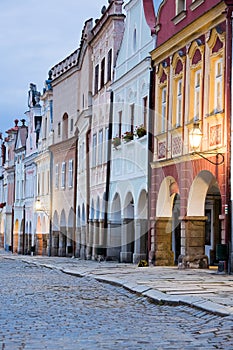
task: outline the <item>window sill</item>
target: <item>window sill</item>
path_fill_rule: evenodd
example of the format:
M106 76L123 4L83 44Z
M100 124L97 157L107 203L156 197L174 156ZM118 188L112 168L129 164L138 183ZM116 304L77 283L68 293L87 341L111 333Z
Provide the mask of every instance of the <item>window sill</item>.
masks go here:
M185 19L187 15L187 11L186 10L182 10L179 14L175 16L172 20L174 24L175 25L176 25L184 19Z

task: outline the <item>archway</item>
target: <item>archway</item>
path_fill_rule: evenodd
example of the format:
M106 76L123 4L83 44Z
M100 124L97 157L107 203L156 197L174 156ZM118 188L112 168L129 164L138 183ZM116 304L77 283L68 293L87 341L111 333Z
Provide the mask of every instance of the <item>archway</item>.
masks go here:
M57 211L55 211L53 215L52 222L52 244L51 255L54 256L58 256L59 244L59 220Z
M134 246L135 239L134 226L134 201L133 196L131 192L128 192L125 199L124 203L124 207L123 216L124 216L123 221L121 235L122 235L121 242L122 246L121 249L120 258L121 262L133 262Z
M67 233L66 218L64 208L61 213L60 222L59 242L59 248L58 255L63 257L66 256L67 237Z
M186 235L186 255L193 256L197 256L207 255L209 264L214 264L216 261L216 245L221 242L221 229L219 217L221 213L221 196L219 186L215 177L211 172L204 170L199 173L194 180L190 189L187 208L187 220L185 229Z
M148 199L147 192L143 189L140 194L137 206L137 217L135 221L135 246L134 263L138 263L141 260L147 260L148 246L148 228L147 211L148 205L147 207Z
M119 260L119 257L121 249L121 201L120 197L118 193L116 193L111 204L110 220L109 231L107 241L107 253L108 259L115 259Z
M181 240L180 219L179 221L180 213L180 201L179 188L175 178L171 176L167 176L162 182L159 190L156 208L156 230L155 259L156 265L173 265L177 261L180 254L181 246Z

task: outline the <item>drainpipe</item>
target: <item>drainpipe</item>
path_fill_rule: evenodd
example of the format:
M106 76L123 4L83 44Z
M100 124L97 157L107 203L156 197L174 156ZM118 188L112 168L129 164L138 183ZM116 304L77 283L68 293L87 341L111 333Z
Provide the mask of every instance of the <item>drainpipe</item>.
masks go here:
M224 0L227 6L226 13L226 60L225 83L225 92L226 96L225 98L226 130L227 144L226 148L225 161L225 180L226 184L225 195L225 224L225 243L230 245L231 238L230 235L231 229L230 227L231 223L230 216L231 212L230 207L230 194L231 192L230 181L231 151L231 114L232 108L231 104L232 92L232 75L231 77L232 71L231 67L232 61L232 19L233 5L232 0ZM230 253L228 259L228 272L230 272Z
M108 221L108 207L110 190L110 186L111 166L111 158L112 146L111 142L112 138L113 116L113 99L114 95L112 90L111 89L110 96L110 102L109 121L109 130L108 135L107 154L107 161L106 180L106 189L105 194L106 192L105 201L104 220L104 236L107 235ZM107 251L107 247L104 248L105 252L104 256L105 255L106 256ZM107 246L107 241L105 241L106 245Z
M78 157L78 144L79 138L77 134L77 138L75 142L75 150L74 167L74 201L73 205L74 211L73 231L73 255L75 258L76 244L76 238L75 234L76 230L76 225L77 207L77 175Z
M155 74L155 70L154 65L152 60L151 62L150 78L149 97L149 106L148 127L148 210L147 214L148 220L148 256L149 258L149 253L151 250L151 210L152 188L152 173L151 164L153 160L154 146L154 108L155 110L154 101L154 89L155 87L153 78Z

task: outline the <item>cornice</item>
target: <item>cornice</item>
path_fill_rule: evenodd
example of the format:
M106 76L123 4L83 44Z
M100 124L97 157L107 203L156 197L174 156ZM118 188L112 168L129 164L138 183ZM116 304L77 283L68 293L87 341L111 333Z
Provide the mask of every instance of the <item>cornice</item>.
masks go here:
M219 5L213 8L203 15L195 20L187 26L170 38L165 42L151 52L152 59L154 62L154 66L160 62L168 56L172 54L177 51L180 47L184 47L188 43L192 42L198 35L198 37L204 34L209 30L215 27L225 19L225 15L223 13L226 7L225 3L221 2Z

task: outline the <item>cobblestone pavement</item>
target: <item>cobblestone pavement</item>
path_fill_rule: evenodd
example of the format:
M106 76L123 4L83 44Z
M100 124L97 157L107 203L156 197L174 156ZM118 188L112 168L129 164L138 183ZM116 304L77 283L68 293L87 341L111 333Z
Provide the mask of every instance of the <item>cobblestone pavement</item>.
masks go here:
M149 302L148 298L130 292L123 288L99 282L95 279L90 277L79 278L71 275L62 273L59 269L49 269L39 265L29 264L19 259L6 259L0 255L1 306L0 315L0 349L8 350L27 349L31 350L90 349L193 349L233 349L233 325L231 317L223 317L185 306L179 306L159 305Z

